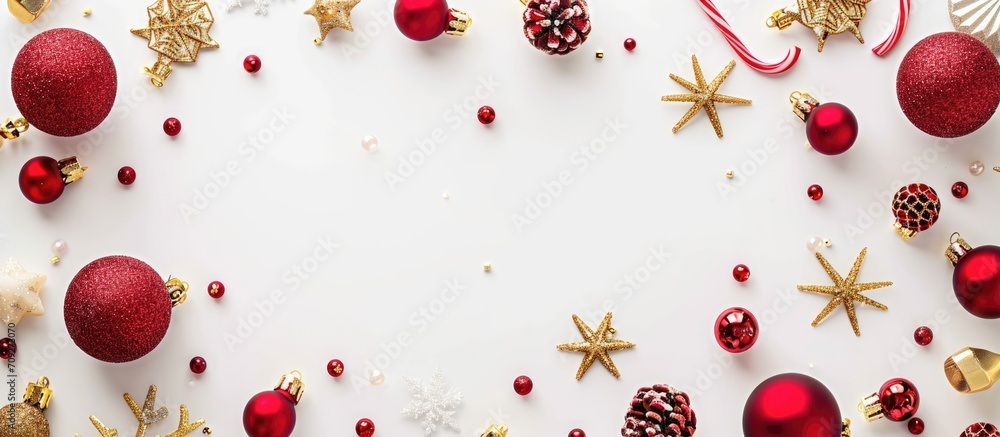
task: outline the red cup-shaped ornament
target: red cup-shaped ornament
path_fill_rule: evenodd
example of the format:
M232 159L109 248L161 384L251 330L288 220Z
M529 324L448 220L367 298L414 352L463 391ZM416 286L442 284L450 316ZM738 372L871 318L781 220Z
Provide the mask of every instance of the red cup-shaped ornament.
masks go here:
M893 213L896 219L894 226L898 234L907 241L919 233L928 229L936 222L939 217L941 208L940 200L935 190L926 184L918 183L911 183L899 189L892 202Z
M759 328L757 320L751 312L743 308L735 307L723 311L716 320L714 332L716 340L721 347L728 352L733 353L740 353L750 349L757 341L759 332Z
M243 425L248 437L288 437L292 434L296 421L296 414L295 407L301 399L304 391L304 385L301 379L301 375L297 370L283 376L273 391L260 392L249 400L243 412Z
M973 248L957 233L952 235L951 244L945 254L955 269L953 273L953 289L957 299L964 309L974 316L986 319L995 319L1000 318L1000 247L991 245L980 246Z
M394 17L397 27L404 36L417 41L427 41L435 38L443 33L461 36L471 24L471 19L468 14L458 10L449 8L446 0L397 0L394 9Z
M858 406L859 411L863 413L866 421L870 422L883 417L895 422L906 421L915 415L918 409L920 398L916 387L908 380L901 378L893 378L883 384L877 392L863 399Z
M836 400L828 388L819 381L809 376L796 373L787 373L774 376L764 381L755 388L747 400L744 408L742 424L744 437L841 437L843 428L841 412Z

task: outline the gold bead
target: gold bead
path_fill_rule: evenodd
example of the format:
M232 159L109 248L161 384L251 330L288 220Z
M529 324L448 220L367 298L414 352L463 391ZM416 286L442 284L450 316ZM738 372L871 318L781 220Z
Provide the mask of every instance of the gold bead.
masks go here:
M726 173L726 177L730 179L732 179L734 176L734 171L732 170L728 170Z
M483 268L484 272L491 272L492 266L491 268L491 263L487 263L489 262L485 263L484 262Z
M604 54L603 50L598 49L596 52L596 58L600 59L603 58L604 58Z
M83 15L86 16L90 16L92 12L92 11L90 7L87 7L83 9Z
M206 426L202 429L202 433L207 435L211 435L212 433L212 431L210 427Z
M59 256L58 256L55 255L50 258L50 262L54 265L58 264L61 260Z
M826 247L830 247L832 244L832 243L831 239L827 238L823 240L823 242Z
M323 42L321 38L317 37L318 38L314 38L313 43L318 46L319 45Z

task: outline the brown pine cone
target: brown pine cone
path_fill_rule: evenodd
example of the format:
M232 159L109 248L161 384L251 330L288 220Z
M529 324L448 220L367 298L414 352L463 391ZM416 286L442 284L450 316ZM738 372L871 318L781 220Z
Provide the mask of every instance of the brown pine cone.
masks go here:
M529 0L523 16L524 20L524 32L529 41L538 49L550 54L564 55L570 53L584 43L591 30L591 26L588 6L585 0Z
M696 425L696 417L694 411L689 407L690 401L689 396L685 393L667 385L655 385L651 388L647 387L640 388L631 402L631 406L625 417L625 423L621 431L623 437L690 437L695 433Z

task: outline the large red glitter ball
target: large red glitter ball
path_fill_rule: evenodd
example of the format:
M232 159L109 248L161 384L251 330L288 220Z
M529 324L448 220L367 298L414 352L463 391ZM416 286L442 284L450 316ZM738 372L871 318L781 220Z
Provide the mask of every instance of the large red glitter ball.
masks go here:
M426 41L434 38L445 32L448 26L449 16L448 4L446 0L397 0L394 9L394 18L398 29L408 38L418 41Z
M743 427L744 437L841 437L842 426L840 409L832 393L819 381L809 376L795 373L787 373L774 376L762 382L750 395L745 405L743 415Z
M757 342L759 331L758 322L754 315L749 311L742 308L735 307L723 311L716 320L714 332L718 344L725 350L731 353L740 353L750 349Z
M981 318L990 319L1000 318L1000 247L991 245L975 247L959 259L953 274L953 288L958 301L969 313Z
M944 32L929 36L916 44L905 56L898 70L896 87L898 101L906 117L919 129L935 137L950 138L964 136L980 128L991 118L1000 103L1000 64L989 48L983 43L971 36L956 32Z
M901 378L893 378L882 385L879 391L879 402L882 406L884 416L888 419L895 422L904 421L914 416L918 409L920 398L919 394L915 386L908 380Z
M86 33L75 29L59 28L43 32L31 39L18 53L11 72L11 88L16 105L24 118L34 127L49 134L64 137L81 135L97 127L109 114L114 103L117 90L117 75L114 63L106 48L97 39Z
M160 275L145 262L126 256L110 256L95 260L82 268L72 280L65 295L64 317L71 339L87 354L102 361L116 363L133 361L146 355L158 345L166 333L169 326L172 309L169 293Z
M1000 437L1000 432L996 426L989 423L980 422L968 426L959 437Z
M243 420L244 428L249 437L289 437L293 431L296 421L295 403L287 392L282 390L260 392L248 401L243 413Z

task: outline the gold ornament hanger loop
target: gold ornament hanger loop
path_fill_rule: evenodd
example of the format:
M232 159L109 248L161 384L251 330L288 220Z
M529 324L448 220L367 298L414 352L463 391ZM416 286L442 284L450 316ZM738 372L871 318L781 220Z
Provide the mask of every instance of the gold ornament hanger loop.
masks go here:
M165 283L170 296L172 307L176 307L184 303L187 297L187 292L189 289L189 283L183 281L178 278L170 277Z

